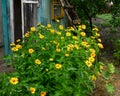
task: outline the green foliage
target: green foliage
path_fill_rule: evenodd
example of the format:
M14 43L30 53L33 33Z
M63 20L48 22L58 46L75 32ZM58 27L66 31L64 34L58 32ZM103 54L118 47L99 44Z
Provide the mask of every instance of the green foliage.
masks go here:
M115 27L120 27L119 24L120 26L120 0L113 0L114 6L112 8L112 18L111 22L114 26Z
M120 39L117 39L114 43L114 47L115 45L114 50L114 51L113 55L117 62L118 61L120 64L120 49L119 51L120 45Z
M55 27L53 27L49 24L46 26L39 24L35 27L31 27L31 28L30 32L26 32L24 36L23 41L17 40L17 44L12 43L11 46L12 53L5 58L8 62L10 66L14 67L15 71L9 74L5 73L0 75L0 88L0 92L1 96L32 96L30 95L37 96L86 96L86 95L91 93L94 87L94 82L98 76L98 72L100 76L101 69L103 65L102 64L98 62L96 57L99 52L100 48L104 48L101 42L97 28L93 28L93 35L89 37L87 37L83 29L87 29L85 25L79 25L77 30L72 29L74 28L64 29L62 25L59 25ZM73 33L74 32L77 34L76 37Z
M106 8L106 4L105 0L98 0L100 1L96 0L70 0L71 4L75 7L75 11L76 10L78 14L81 19L81 23L86 24L87 24L89 29L92 29L93 25L92 24L92 18L96 16L96 14L100 13L101 11L102 10Z
M115 89L113 85L114 84L108 83L107 83L105 87L106 87L107 91L111 94L115 91Z

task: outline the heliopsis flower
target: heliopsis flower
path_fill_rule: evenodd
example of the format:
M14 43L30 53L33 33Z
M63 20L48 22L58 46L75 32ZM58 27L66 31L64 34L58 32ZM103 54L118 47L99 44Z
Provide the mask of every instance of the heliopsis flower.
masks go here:
M62 67L62 65L60 64L55 64L56 69L61 69Z
M76 44L75 43L74 48L76 48L78 51L79 48L80 47Z
M66 36L71 36L71 33L70 32L66 32Z
M64 29L63 25L59 25L59 29L62 30Z
M87 60L86 62L85 62L88 67L91 67L92 65L92 63L91 62Z
M98 76L101 76L101 73L99 72L97 72Z
M47 93L43 91L40 93L40 96L46 96Z
M91 62L94 62L96 60L94 59L96 58L90 57L87 59Z
M47 28L51 28L51 24L47 24Z
M98 28L94 28L91 30L96 31L98 32L100 30Z
M31 27L30 30L32 31L36 31L36 28L35 27Z
M98 47L100 48L104 48L102 44L103 43L98 43Z
M65 39L63 38L65 37L61 37L61 40Z
M97 55L95 53L91 53L90 55L91 57L95 57Z
M95 36L100 37L100 34L98 33L95 34L97 35Z
M56 32L56 34L61 35L61 32Z
M30 54L31 54L35 51L31 48L28 50Z
M60 22L58 19L54 20L58 23Z
M101 64L100 66L100 70L103 70L103 66Z
M30 87L30 89L29 89L32 94L34 94L36 90L34 87Z
M78 37L76 36L72 36L72 37L74 40L78 40Z
M95 53L95 49L90 49L91 54L92 53Z
M99 38L98 37L98 42L102 42L103 41Z
M60 52L61 50L58 48L56 48L56 52Z
M66 58L67 57L71 56L69 54L65 54Z
M86 25L82 24L84 25L81 25L81 27L82 29L86 29Z
M86 36L86 33L85 32L81 32L80 35L82 36Z
M42 50L46 50L46 48L44 47L42 47Z
M25 33L24 37L25 35L25 37L29 37L30 35L28 31L27 33Z
M95 79L97 79L95 75L92 75L92 80L95 81L97 80Z
M14 77L10 78L9 82L14 85L15 85L19 83L19 79L17 77Z
M41 61L38 59L36 59L35 62L37 64L41 64Z
M79 30L86 29L86 25L82 24L84 25L80 25L78 28Z
M53 34L56 32L54 31L56 30L52 29L49 31Z
M17 38L16 42L20 42L22 40L18 39Z
M82 41L82 45L85 46L88 44L86 41Z
M39 38L42 39L44 39L44 35L40 34L39 33Z
M10 46L15 46L15 43L11 43Z
M12 47L11 50L13 51L17 51L20 50L16 47Z
M54 59L53 58L49 58L49 61L53 61Z
M22 48L22 45L17 44L16 47L17 48L19 49Z

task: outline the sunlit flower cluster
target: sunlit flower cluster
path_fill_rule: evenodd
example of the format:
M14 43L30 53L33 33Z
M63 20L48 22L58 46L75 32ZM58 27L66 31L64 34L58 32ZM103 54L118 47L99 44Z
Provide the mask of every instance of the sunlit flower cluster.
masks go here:
M50 23L45 26L40 23L35 27L31 27L29 32L26 32L22 41L18 39L15 43L17 44L13 43L10 44L12 52L13 52L12 59L15 65L17 72L16 77L12 77L9 79L9 83L13 85L17 85L18 83L20 90L17 92L21 92L21 90L26 89L26 93L32 94L36 96L38 95L41 96L45 96L48 94L49 96L53 96L55 93L51 93L55 90L57 95L55 96L65 96L63 95L58 95L63 93L61 93L57 94L59 90L59 85L60 87L63 92L62 88L70 85L74 88L78 88L79 87L72 86L74 82L82 86L84 85L84 79L88 80L90 80L86 82L91 85L91 82L96 81L97 77L97 76L101 76L102 65L96 64L96 57L99 52L99 48L104 48L102 44L102 40L101 40L98 28L93 28L93 35L89 37L86 33L85 31L87 26L83 24L78 26L77 25L77 29L70 27L66 29L65 29L63 25L58 25L56 29ZM58 19L57 21L56 19L57 23L59 23ZM79 90L81 89L76 89Z

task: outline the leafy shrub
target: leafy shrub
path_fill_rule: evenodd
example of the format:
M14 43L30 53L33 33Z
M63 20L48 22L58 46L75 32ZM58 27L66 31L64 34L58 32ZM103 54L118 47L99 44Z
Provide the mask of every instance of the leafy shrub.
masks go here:
M86 95L91 93L94 87L95 81L97 77L101 75L102 68L103 65L97 61L97 57L96 57L99 52L100 48L104 48L101 42L100 35L97 28L93 28L92 33L93 31L93 36L87 37L85 31L84 33L84 29L86 29L86 25L79 25L77 30L72 29L74 28L69 28L65 29L62 25L54 25L57 27L53 27L53 26L49 24L46 26L39 24L35 27L31 27L30 32L25 33L23 40L17 40L15 45L14 43L10 44L11 46L12 53L7 56L6 56L5 60L7 60L7 63L15 69L13 72L8 74L6 73L0 75L0 88L1 88L0 92L1 96L31 96L31 94L34 96L86 96ZM74 31L78 35L72 35Z

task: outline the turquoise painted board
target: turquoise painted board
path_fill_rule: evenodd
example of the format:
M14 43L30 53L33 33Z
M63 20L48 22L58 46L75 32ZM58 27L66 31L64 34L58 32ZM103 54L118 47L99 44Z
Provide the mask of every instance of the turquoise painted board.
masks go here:
M8 1L9 0L2 0L2 4L1 2L2 6L2 20L3 30L3 34L4 48L4 53L5 55L9 53L10 53L10 45L9 47L10 42L9 44L10 40L9 36L10 32L9 27L10 29L9 24L10 24L9 21L9 13L8 15L9 11L7 8L8 6L9 8L8 4L9 6Z

